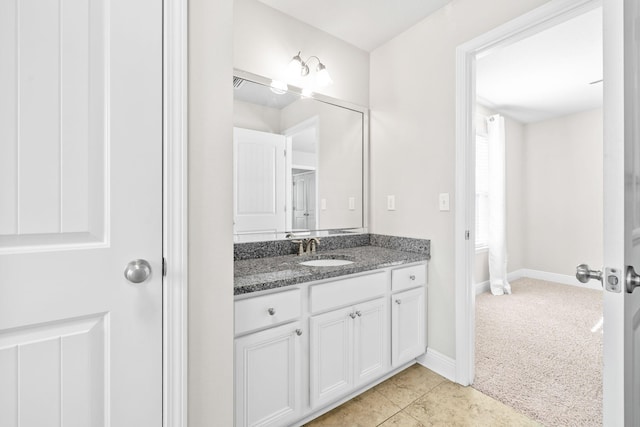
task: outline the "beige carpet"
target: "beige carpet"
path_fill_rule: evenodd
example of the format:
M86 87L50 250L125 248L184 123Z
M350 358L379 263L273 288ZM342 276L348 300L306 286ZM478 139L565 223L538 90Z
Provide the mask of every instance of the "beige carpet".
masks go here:
M474 388L510 406L547 426L602 426L602 292L526 278L512 281L512 296L496 296L486 293L476 296L476 376Z

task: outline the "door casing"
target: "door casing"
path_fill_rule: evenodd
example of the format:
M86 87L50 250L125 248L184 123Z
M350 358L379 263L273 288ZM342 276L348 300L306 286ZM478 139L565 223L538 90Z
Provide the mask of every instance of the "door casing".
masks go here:
M167 266L163 286L163 427L184 427L188 426L187 401L187 287L188 279L187 226L188 214L187 193L187 125L188 27L188 0L163 0L164 17L163 28L163 214L163 255Z

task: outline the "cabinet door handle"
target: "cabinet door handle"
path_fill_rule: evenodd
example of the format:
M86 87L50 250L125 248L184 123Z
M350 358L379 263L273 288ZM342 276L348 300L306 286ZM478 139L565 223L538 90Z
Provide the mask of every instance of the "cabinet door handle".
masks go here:
M295 332L297 336L301 336L303 333L302 329L296 329Z
M416 276L414 275L410 275L409 278L410 280L414 281L416 280Z
M396 299L395 302L397 304L401 304L401 300L400 299Z
M356 315L355 313L350 313L349 316L353 319L355 319Z
M362 314L361 311L356 311L356 314L359 318Z
M268 308L268 311L269 315L273 316L273 314L274 316L276 312L275 308Z

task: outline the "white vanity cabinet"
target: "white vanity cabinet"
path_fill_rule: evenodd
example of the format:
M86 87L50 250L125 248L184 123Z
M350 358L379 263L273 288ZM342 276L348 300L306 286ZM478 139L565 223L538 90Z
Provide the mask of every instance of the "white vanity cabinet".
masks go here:
M396 367L408 362L425 352L426 348L425 294L426 274L426 265L416 265L397 269L392 271L391 319L391 334L392 366Z
M299 321L241 337L235 340L236 426L282 426L299 418L301 414L302 400L301 396L302 384L301 336L303 329Z
M300 418L302 409L302 346L304 329L300 320L301 310L301 293L299 289L292 290L239 300L235 302L235 323L236 335L248 333L235 339L235 395L236 427L258 426L284 426Z
M388 358L389 348L387 310L386 297L379 298L310 317L310 397L312 409L329 403L352 390L383 375L388 368L389 362Z
M237 427L260 426L297 426L324 412L342 400L352 397L406 367L426 349L425 295L426 281L426 261L385 268L350 275L304 283L289 287L239 296L235 302L235 423Z

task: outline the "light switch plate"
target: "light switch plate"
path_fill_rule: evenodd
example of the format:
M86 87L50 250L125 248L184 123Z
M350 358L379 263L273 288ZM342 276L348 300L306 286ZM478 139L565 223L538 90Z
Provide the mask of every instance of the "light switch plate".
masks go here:
M322 198L321 201L321 210L326 210L327 208L327 206L326 199Z
M395 196L393 195L388 195L387 198L387 210L392 211L396 210L395 205Z
M449 197L449 193L440 193L439 198L439 210L442 211L448 211L450 210Z
M355 210L355 197L349 197L348 202L349 206L349 210Z

